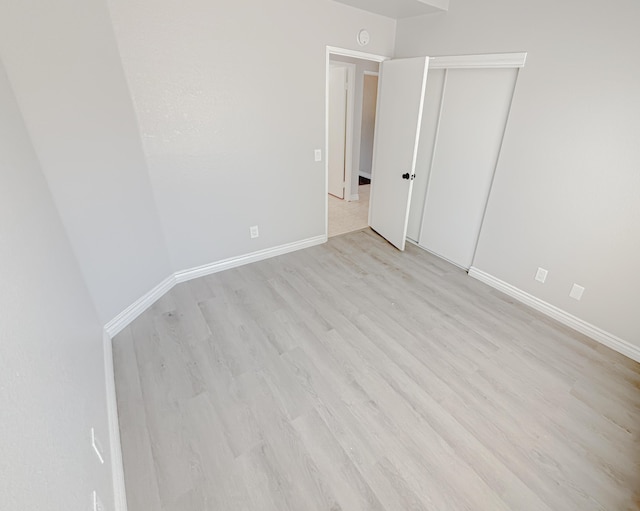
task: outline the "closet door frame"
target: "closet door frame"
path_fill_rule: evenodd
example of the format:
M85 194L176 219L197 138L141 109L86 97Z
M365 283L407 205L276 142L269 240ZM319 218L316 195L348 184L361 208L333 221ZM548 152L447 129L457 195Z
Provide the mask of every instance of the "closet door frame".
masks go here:
M431 57L430 64L430 69L460 69L489 68L497 69L502 68L521 68L525 66L527 55L526 51L519 53L484 54L474 55L446 56L435 57Z

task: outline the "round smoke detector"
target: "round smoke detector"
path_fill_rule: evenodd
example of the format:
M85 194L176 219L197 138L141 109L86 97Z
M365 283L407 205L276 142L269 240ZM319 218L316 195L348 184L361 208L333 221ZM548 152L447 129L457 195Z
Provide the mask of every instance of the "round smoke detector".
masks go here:
M358 32L357 37L357 41L360 46L365 46L369 43L370 39L370 35L368 31L364 29L363 29Z

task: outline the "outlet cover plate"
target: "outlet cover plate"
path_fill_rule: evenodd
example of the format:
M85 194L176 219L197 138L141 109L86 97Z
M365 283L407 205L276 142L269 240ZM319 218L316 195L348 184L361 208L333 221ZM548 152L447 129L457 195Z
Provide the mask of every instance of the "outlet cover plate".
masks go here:
M316 149L314 152L315 163L316 162L320 162L322 159L322 153L320 149Z
M540 267L539 267L537 271L535 276L535 280L542 283L545 283L548 274L547 270Z
M585 290L585 288L577 284L574 284L569 295L572 298L579 301L582 297Z
M250 235L252 239L255 238L259 237L259 230L257 225L255 226L251 226L250 229Z

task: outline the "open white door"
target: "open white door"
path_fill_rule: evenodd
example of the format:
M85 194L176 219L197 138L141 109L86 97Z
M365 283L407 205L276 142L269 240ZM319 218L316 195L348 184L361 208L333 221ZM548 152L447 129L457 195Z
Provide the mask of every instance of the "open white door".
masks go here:
M328 193L344 200L345 180L345 160L346 138L347 76L348 68L340 66L331 66L329 74L329 109L328 182Z
M379 87L372 170L372 184L368 225L400 250L404 250L405 246L410 201L416 162L428 68L429 57L383 61L380 68Z

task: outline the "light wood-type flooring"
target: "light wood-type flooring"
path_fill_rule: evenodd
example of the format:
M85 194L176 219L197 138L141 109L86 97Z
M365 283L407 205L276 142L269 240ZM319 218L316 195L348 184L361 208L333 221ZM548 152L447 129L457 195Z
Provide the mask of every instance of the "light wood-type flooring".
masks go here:
M551 511L628 510L640 508L640 365L473 280L460 270L412 245L402 254L371 231L365 230L333 238L323 245L180 284L114 339L116 381L129 511L231 511L486 510Z

